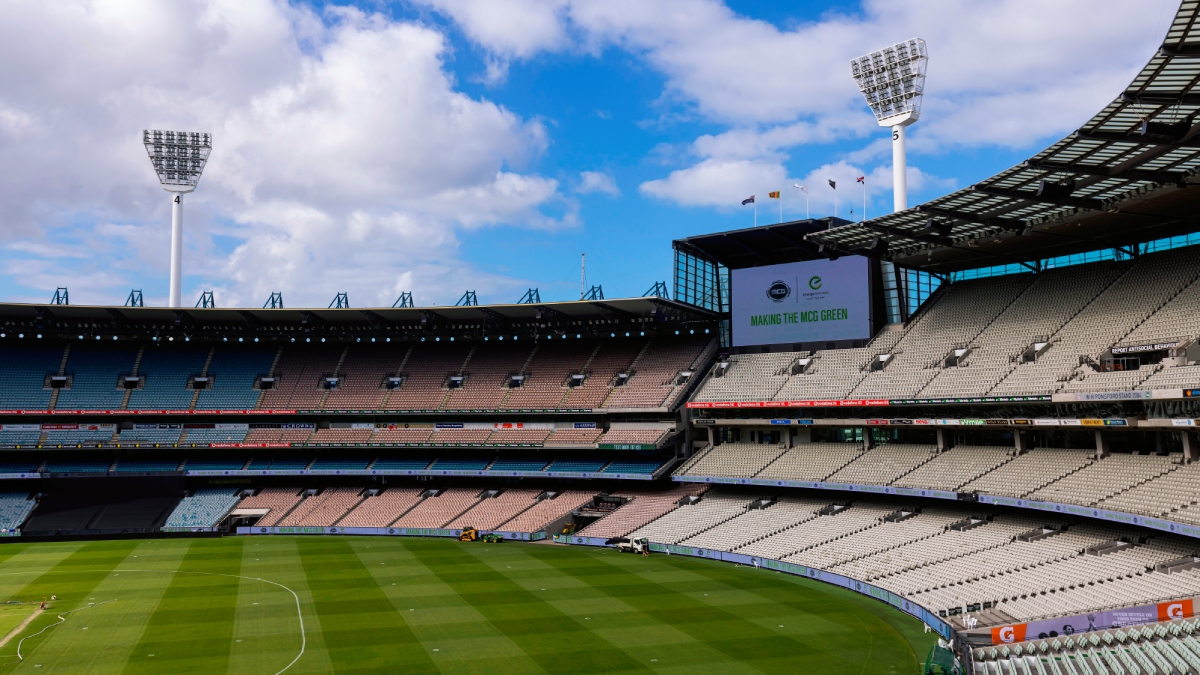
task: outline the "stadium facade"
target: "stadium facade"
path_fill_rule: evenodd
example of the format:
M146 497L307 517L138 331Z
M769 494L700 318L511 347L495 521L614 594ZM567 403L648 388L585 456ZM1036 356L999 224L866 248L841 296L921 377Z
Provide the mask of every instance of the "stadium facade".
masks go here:
M239 309L0 305L0 528L13 537L320 534L456 537L469 528L510 538L603 546L621 539L649 540L654 550L760 566L826 581L878 598L922 620L956 650L960 670L986 673L1200 673L1193 604L1200 595L1200 230L1200 124L1198 2L1183 2L1161 48L1125 91L1076 132L1020 165L937 200L863 223L823 218L676 240L674 297L430 308Z

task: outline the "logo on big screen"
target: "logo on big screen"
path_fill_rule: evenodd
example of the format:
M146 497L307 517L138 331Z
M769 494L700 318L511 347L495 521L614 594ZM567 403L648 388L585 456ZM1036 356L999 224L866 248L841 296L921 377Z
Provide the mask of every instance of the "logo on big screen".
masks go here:
M773 302L781 302L791 295L791 289L783 280L775 280L770 286L767 291L767 295Z
M809 288L813 290L819 290L822 285L822 278L819 276L814 276L809 279L808 284Z

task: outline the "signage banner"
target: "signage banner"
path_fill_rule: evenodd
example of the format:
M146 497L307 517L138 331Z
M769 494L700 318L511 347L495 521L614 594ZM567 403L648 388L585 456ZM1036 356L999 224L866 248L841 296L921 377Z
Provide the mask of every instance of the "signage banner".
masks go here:
M890 401L885 399L856 399L852 400L812 400L790 401L747 401L725 402L687 402L687 407L691 409L733 409L815 407L884 407L890 405Z
M860 339L870 338L870 304L869 259L861 256L849 256L838 259L799 262L732 270L730 274L732 345L738 346Z
M993 645L1022 642L1028 639L1044 639L1084 632L1112 629L1191 617L1193 613L1193 599L1189 598L1167 602L1036 621L991 628Z
M39 431L42 429L42 425L36 424L4 424L0 426L0 430L8 432L28 432Z
M1060 513L1126 524L1135 525L1200 539L1200 526L1145 516L1073 504L1065 504L993 495L979 494L976 501L982 503Z
M1171 342L1146 344L1139 345L1115 347L1111 349L1111 354L1116 355L1160 351L1176 348L1184 343L1178 341Z

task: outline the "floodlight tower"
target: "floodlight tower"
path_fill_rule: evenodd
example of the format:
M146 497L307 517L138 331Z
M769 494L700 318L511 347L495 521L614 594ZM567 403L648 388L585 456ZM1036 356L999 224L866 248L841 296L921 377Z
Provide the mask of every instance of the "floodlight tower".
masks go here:
M928 57L924 39L914 38L871 53L851 61L852 75L880 125L891 128L893 155L894 211L907 209L905 127L919 120Z
M182 247L182 229L183 223L182 194L194 191L211 152L211 134L207 133L144 130L143 142L164 190L172 194L172 226L169 307L181 307Z

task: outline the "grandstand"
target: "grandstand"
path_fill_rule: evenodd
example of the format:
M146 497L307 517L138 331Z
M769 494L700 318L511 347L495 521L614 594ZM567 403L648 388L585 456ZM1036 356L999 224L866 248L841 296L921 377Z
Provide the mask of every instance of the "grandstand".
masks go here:
M648 539L654 549L801 574L879 597L925 621L982 673L1200 673L1195 620L1176 618L993 644L992 629L1109 614L1132 623L1136 608L1200 597L1200 237L1191 214L1200 197L1194 116L1200 38L1192 27L1200 9L1185 3L1165 46L1124 93L1074 134L1018 166L925 205L858 224L828 217L677 240L675 296L535 304L413 308L247 309L0 305L0 534L29 537L322 533L454 537L467 527L515 538L602 546L621 539ZM870 335L757 344L734 343L729 275L757 267L868 256Z

